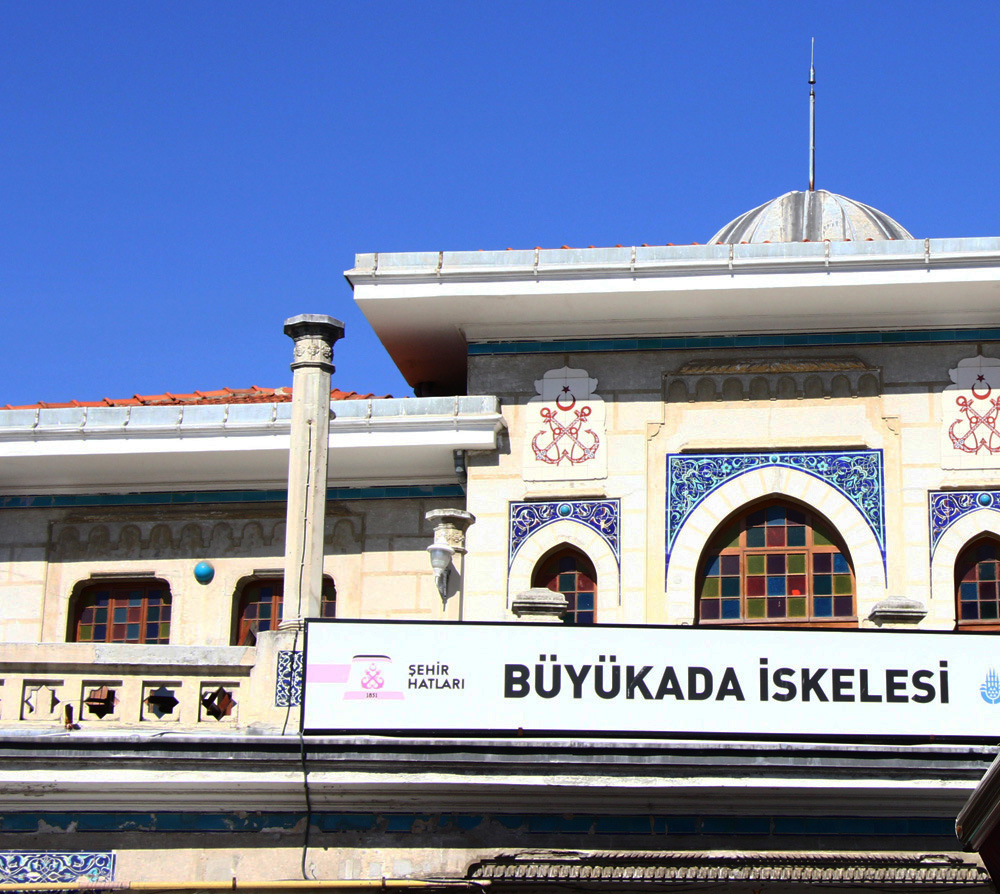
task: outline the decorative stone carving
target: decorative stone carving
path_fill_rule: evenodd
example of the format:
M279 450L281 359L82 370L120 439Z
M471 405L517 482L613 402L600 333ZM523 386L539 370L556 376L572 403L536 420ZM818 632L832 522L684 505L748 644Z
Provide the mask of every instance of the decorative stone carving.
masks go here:
M607 444L604 400L596 394L597 379L590 378L586 370L564 367L546 372L542 378L534 382L537 393L527 404L523 454L523 478L528 481L561 481L605 478L607 474Z
M141 707L141 719L158 723L179 721L180 714L177 694L180 688L180 683L167 684L149 683L143 683L143 697Z
M303 314L285 320L284 333L294 340L292 369L303 367L317 367L333 373L333 344L344 335L343 323L326 315Z
M333 347L320 337L302 337L294 344L293 353L294 361L302 365L311 363L316 365L332 363L333 355Z
M1000 359L978 355L961 360L949 373L952 383L942 391L942 420L941 437L942 467L950 469L979 469L1000 467Z
M743 359L728 361L692 361L666 376L665 391L667 401L672 403L688 401L785 400L800 398L841 398L875 396L881 393L881 369L868 366L858 358L790 359L779 360Z
M62 702L59 694L63 685L62 681L51 681L39 682L25 681L23 687L21 720L61 720L63 711Z
M466 554L465 534L469 526L475 522L475 516L467 511L456 509L438 509L430 511L425 514L425 519L433 525L434 537L434 544L448 546L457 554Z
M200 720L212 719L216 721L222 721L235 722L237 715L237 701L235 697L237 688L235 684L221 684L208 683L202 684L200 697L201 715Z
M220 557L225 556L274 556L283 554L285 522L277 520L236 522L238 537L234 532L234 526L226 522L201 522L188 519L178 519L168 522L114 523L54 524L50 544L50 552L54 559L61 561L77 561L85 558L101 560Z
M535 587L516 595L511 603L511 610L518 620L555 623L561 622L569 606L566 596L562 593L545 588Z
M343 519L335 520L328 517L327 524L329 529L325 538L325 544L329 547L328 554L351 554L360 552L361 537L358 522L353 519Z
M920 601L901 596L890 596L877 603L873 608L868 619L879 626L904 627L914 627L927 615L927 610L924 604Z
M180 558L214 558L226 556L278 556L284 553L286 522L281 518L227 522L193 520L189 517L163 522L95 523L57 524L53 526L49 548L51 557L58 561L78 561L85 558L103 560ZM357 553L360 547L363 520L360 516L336 517L327 517L325 542L331 547L330 552Z
M119 692L122 686L122 680L110 682L84 682L81 699L80 721L111 721L120 719L118 710L120 703Z

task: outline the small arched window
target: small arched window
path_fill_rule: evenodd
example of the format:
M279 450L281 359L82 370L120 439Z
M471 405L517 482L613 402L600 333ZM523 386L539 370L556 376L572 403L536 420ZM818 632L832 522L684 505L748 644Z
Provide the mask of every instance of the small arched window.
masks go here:
M251 579L243 586L236 601L234 616L232 641L234 645L255 645L257 633L277 629L282 619L283 593L283 577ZM336 588L331 578L324 576L321 601L320 618L332 618L336 616Z
M161 580L136 579L89 583L78 590L70 605L68 640L78 642L165 644L169 642L171 615L171 596L169 586Z
M578 625L595 624L596 573L592 562L580 551L567 547L549 554L538 563L532 577L532 586L546 588L564 594L568 603L568 608L563 620L565 624Z
M782 624L844 626L856 624L855 581L848 553L828 522L802 508L784 503L774 503L757 507L725 523L703 554L697 586L697 619L702 624Z
M957 611L957 627L964 629L1000 629L1000 594L997 589L1000 578L1000 542L993 538L982 538L973 542L960 553L955 565Z

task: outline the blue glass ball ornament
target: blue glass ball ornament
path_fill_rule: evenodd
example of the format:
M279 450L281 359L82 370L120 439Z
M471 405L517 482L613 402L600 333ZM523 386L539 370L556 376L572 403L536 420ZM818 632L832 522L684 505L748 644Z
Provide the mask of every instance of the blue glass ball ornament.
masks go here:
M572 513L572 506L568 503L563 502L559 504L557 508L557 514L561 517L565 518L569 517Z
M215 572L214 566L206 561L199 561L194 568L194 576L197 582L201 584L208 584L213 580Z
M992 504L992 495L984 492L979 494L978 499L979 505L986 507Z

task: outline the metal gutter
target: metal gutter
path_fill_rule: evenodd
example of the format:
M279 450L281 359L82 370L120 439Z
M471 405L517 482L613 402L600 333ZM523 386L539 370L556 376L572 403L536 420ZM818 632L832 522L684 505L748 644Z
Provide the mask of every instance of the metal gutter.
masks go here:
M129 407L83 407L19 410L0 410L0 442L15 440L138 438L161 437L202 437L267 435L276 436L287 435L290 430L291 403L241 405ZM499 399L493 396L457 396L444 398L372 399L357 401L338 401L331 404L330 437L349 433L407 430L485 428L497 431L505 425L499 409Z
M511 251L463 252L366 253L356 255L354 268L344 272L350 285L380 281L505 280L595 276L668 276L675 274L780 271L784 272L820 270L829 268L882 270L958 266L1000 266L1000 237L984 237L858 242L776 243L620 247L583 249L542 249Z

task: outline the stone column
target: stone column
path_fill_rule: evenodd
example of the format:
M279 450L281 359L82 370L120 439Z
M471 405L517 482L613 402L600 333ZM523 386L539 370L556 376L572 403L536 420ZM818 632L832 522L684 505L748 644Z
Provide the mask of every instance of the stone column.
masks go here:
M292 409L290 441L283 608L283 619L279 629L301 629L305 618L320 616L323 571L325 512L327 483L331 380L334 343L344 335L344 323L326 315L304 314L286 319L283 332L294 340Z

